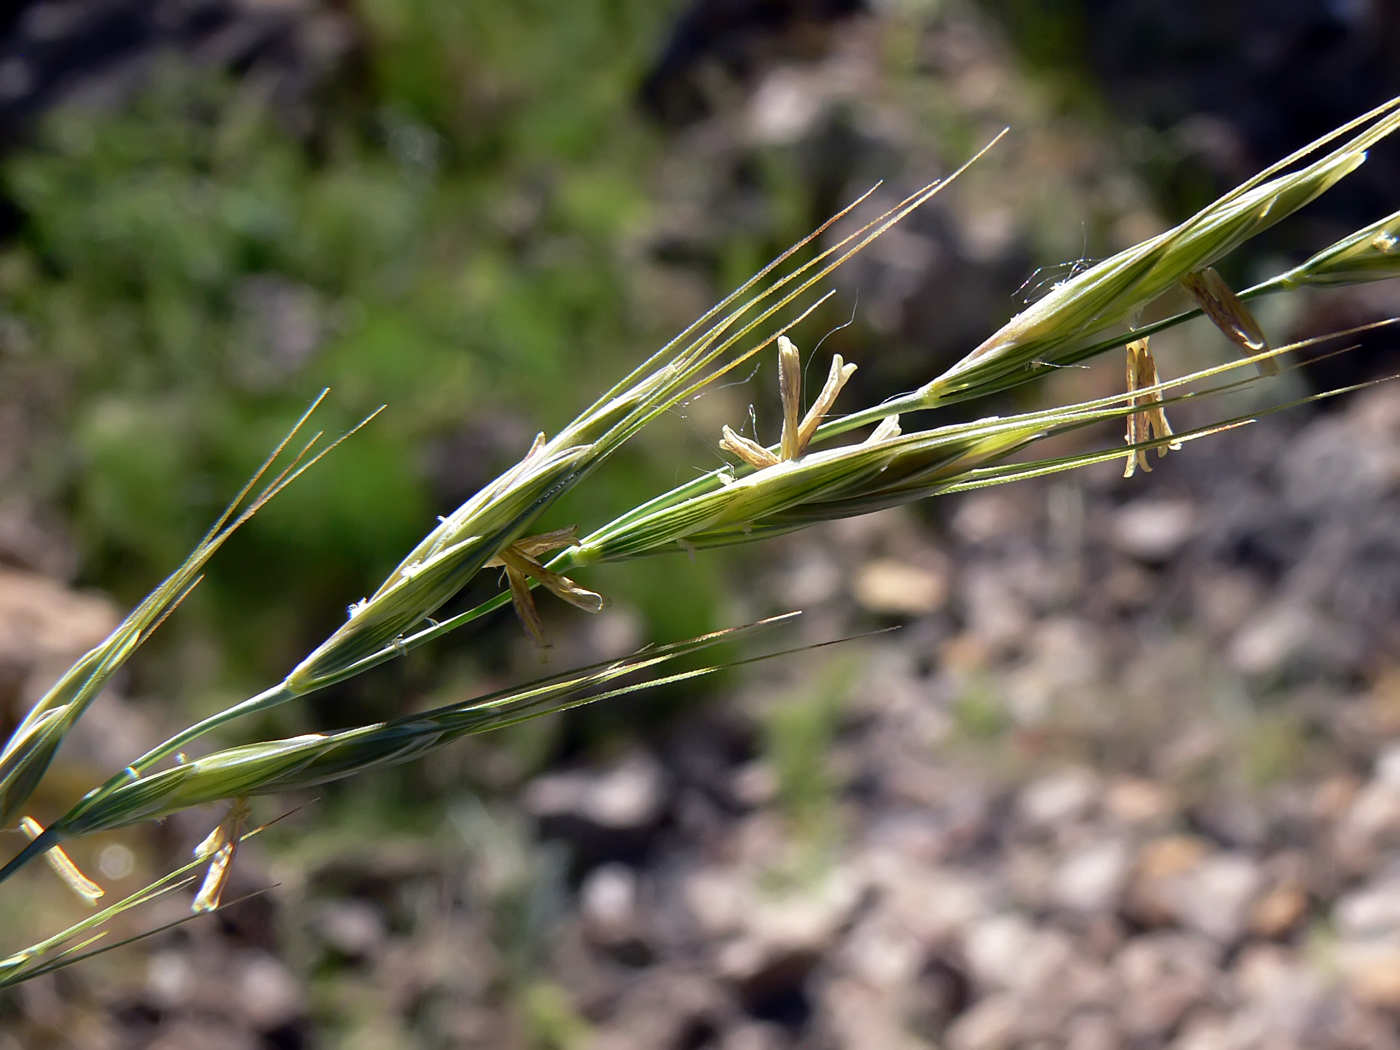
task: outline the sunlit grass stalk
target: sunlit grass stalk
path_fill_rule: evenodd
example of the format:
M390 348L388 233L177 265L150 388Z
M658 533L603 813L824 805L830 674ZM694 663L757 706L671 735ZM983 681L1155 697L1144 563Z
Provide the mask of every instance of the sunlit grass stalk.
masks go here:
M50 832L60 839L123 827L210 802L303 789L361 772L407 761L459 738L512 724L549 711L557 711L663 684L702 677L721 667L713 664L618 685L619 681L719 644L741 640L790 619L782 615L744 627L714 632L691 640L650 648L632 657L602 663L512 689L398 719L336 732L310 734L228 748L130 782L84 805L49 827Z

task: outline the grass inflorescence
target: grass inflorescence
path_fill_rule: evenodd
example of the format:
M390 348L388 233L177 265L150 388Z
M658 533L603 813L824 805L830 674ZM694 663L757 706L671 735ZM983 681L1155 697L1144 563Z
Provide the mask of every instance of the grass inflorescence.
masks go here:
M462 737L569 707L711 672L726 661L676 671L664 664L775 625L774 620L643 650L636 654L415 715L327 732L239 744L187 761L187 744L246 715L301 698L408 652L504 604L513 603L535 644L548 645L531 592L537 586L585 611L598 612L607 599L568 575L600 563L738 544L934 496L1126 457L1128 472L1191 440L1250 422L1253 417L1222 418L1174 433L1167 410L1268 379L1296 346L1272 346L1246 304L1261 295L1400 276L1400 212L1358 231L1281 275L1236 294L1211 264L1331 188L1364 162L1367 149L1400 126L1399 98L1346 125L1244 183L1181 224L1068 278L919 389L882 403L837 415L838 397L856 365L834 356L826 383L811 406L801 404L802 353L787 333L822 300L821 285L834 270L938 192L949 180L932 183L857 230L828 244L821 240L855 203L764 268L610 389L553 437L541 434L521 459L439 521L368 596L349 604L345 621L273 686L182 730L111 776L44 829L25 815L33 839L0 868L0 880L69 839L146 821L209 802L229 801L229 813L184 870L0 962L0 987L80 958L112 917L192 879L196 865L209 866L194 910L216 909L253 797L295 790L413 758ZM714 440L734 461L639 504L598 527L536 531L541 516L649 423L776 343L783 417L770 446L726 426ZM310 410L181 566L37 703L0 753L0 824L20 818L60 743L113 674L199 582L201 569L234 530L327 452L292 445ZM1129 363L1124 391L1092 401L909 430L910 416L1002 390L1121 346ZM1187 375L1163 379L1149 345L1151 333L1204 312L1240 350L1238 358ZM1107 422L1126 428L1127 444L1052 457L1016 456L1047 438ZM439 622L433 616L472 580L503 569L507 585L493 600ZM1176 286L1187 290L1199 308L1142 328L1135 321L1145 305Z

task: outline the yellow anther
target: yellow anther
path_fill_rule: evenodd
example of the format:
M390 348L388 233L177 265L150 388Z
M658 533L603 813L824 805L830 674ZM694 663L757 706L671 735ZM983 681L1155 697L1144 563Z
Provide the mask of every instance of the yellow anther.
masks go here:
M241 797L234 800L230 809L221 822L193 851L196 860L209 858L210 862L203 882L192 903L191 910L196 913L212 911L218 908L232 871L232 863L242 836L244 824L251 811L246 799Z
M91 906L106 893L99 885L86 877L60 847L52 846L44 853L45 859L56 874L71 890ZM20 823L21 830L33 842L45 829L31 816L23 816Z
M738 434L727 426L723 427L720 447L733 453L749 465L759 470L800 458L805 452L819 426L857 366L845 363L839 354L833 356L829 374L816 400L804 416L801 411L802 366L799 351L790 339L780 335L777 340L779 356L779 383L783 414L783 423L777 456L755 441Z
M1267 340L1254 316L1213 267L1208 267L1182 277L1181 283L1207 317L1248 357L1269 349ZM1278 371L1277 362L1271 356L1255 362L1260 375L1275 375Z
M601 595L580 586L567 577L549 569L537 560L537 556L571 546L577 541L577 525L518 540L502 549L499 555L487 562L487 566L504 568L517 615L537 648L549 648L551 644L546 635L528 583L531 578L563 600L587 612L597 613L607 605L606 600Z
M1127 387L1130 395L1139 390L1148 391L1130 398L1130 407L1136 410L1127 416L1126 443L1134 446L1152 439L1165 439L1173 434L1165 414L1160 390L1153 389L1160 384L1155 360L1151 354L1147 337L1127 344ZM1123 477L1131 477L1139 465L1146 473L1151 471L1146 449L1132 448L1129 453ZM1158 446L1159 458L1165 455L1168 449L1180 449L1180 442L1173 441Z

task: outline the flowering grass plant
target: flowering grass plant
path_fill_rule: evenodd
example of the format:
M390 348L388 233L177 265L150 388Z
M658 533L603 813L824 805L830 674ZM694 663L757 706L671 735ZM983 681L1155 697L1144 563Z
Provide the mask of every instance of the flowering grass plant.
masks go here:
M541 433L521 460L440 521L370 595L349 605L346 621L271 688L180 731L111 776L45 827L25 811L61 742L111 677L199 582L201 569L234 530L325 454L317 435L298 446L315 404L182 565L36 704L0 753L0 825L20 824L30 839L0 869L0 882L40 856L89 903L103 894L62 853L65 841L225 800L229 811L182 869L44 940L0 959L0 988L114 946L98 942L114 916L199 880L193 911L216 909L248 820L247 797L295 790L416 757L461 737L568 707L714 671L725 659L677 672L667 663L771 628L785 617L681 641L409 717L288 738L251 741L186 759L189 744L247 714L289 703L403 654L509 602L536 644L548 645L534 602L539 588L591 613L606 600L570 575L598 563L733 545L921 499L1122 458L1128 474L1183 443L1251 420L1238 416L1173 433L1166 410L1183 400L1208 398L1267 378L1293 346L1272 347L1246 304L1262 295L1388 278L1400 274L1400 211L1343 239L1287 272L1236 295L1211 266L1230 251L1331 188L1365 161L1366 150L1400 126L1400 98L1351 122L1247 181L1183 223L1063 281L944 372L903 396L843 414L836 411L842 389L857 365L833 357L826 383L810 406L803 406L801 353L787 333L823 299L820 288L832 271L938 192L949 180L936 181L846 237L824 241L839 215L779 257L609 390L551 439ZM771 346L778 354L783 420L771 445L726 426L715 438L733 460L592 528L535 532L539 517L631 437L664 413ZM1096 400L962 423L922 426L923 412L1003 390L1122 346L1128 362L1125 390ZM1239 358L1180 377L1162 379L1149 345L1151 334L1203 313L1241 350ZM1032 452L1044 438L1116 421L1126 429L1127 443L1039 460ZM503 570L506 585L497 598L440 622L433 616L480 573ZM1145 305L1181 285L1198 308L1142 328L1136 322Z

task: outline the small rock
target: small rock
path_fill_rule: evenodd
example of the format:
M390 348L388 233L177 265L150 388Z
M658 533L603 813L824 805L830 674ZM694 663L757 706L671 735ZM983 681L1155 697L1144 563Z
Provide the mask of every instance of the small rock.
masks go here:
M1336 946L1336 961L1348 989L1354 998L1362 1004L1391 1009L1400 1008L1400 940L1389 938L1343 943Z
M612 862L600 866L589 873L580 887L580 910L584 933L588 940L637 965L648 962L651 954L642 938L642 926L638 910L638 892L636 875L632 868L620 863Z
M1123 1045L1122 1034L1112 1017L1101 1013L1082 1013L1074 1016L1065 1027L1064 1050L1119 1050Z
M759 1022L743 1024L729 1031L721 1044L721 1050L784 1050L790 1045L786 1031L781 1026L771 1023Z
M147 1050L258 1050L264 1044L254 1033L229 1026L216 1026L204 1021L189 1021L178 1019L172 1023L162 1026L157 1037L146 1045Z
M738 920L739 936L721 947L716 957L716 968L721 976L732 983L752 1012L762 1004L798 994L812 968L833 945L836 935L860 899L859 887L839 870L806 891L770 896L745 885L747 899Z
M1363 939L1383 937L1400 933L1400 877L1390 877L1378 881L1342 897L1335 906L1334 917L1339 933L1348 938Z
M1125 843L1111 839L1088 844L1069 853L1055 870L1050 884L1050 897L1053 903L1062 908L1088 915L1115 910L1126 885L1131 865L1130 853Z
M589 1045L594 1050L677 1050L702 1045L710 1035L720 1029L729 1009L719 989L712 982L692 973L661 966L644 971L644 976L624 993L605 1026L600 1028Z
M747 880L738 872L726 869L704 868L690 875L684 883L683 896L688 909L704 936L711 938L725 937L742 929L750 908L752 889Z
M1249 675L1272 676L1304 669L1311 671L1344 671L1355 666L1361 654L1356 640L1338 625L1302 604L1285 600L1262 610L1246 622L1233 639L1227 656L1235 669Z
M1242 937L1246 929L1251 906L1264 878L1259 863L1245 853L1218 853L1205 859L1181 878L1181 887L1176 896L1176 915L1183 925L1201 932L1222 944L1233 944Z
M1008 989L1028 995L1046 987L1060 975L1074 954L1073 946L1065 935L1057 930L1036 928L1018 915L1002 914L983 921L970 930L964 944L964 950L971 973L980 986L989 990Z
M364 900L346 900L329 903L322 908L313 925L316 931L326 944L348 958L361 959L373 957L382 948L387 936L386 922L379 908Z
M609 860L635 860L664 815L669 801L669 784L658 762L646 753L634 752L602 772L581 771L550 774L538 778L526 786L522 801L526 810L538 821L544 837L564 838L576 847L585 866Z
M1007 992L985 998L959 1017L949 1028L944 1042L948 1050L1008 1050L1015 1045L1021 1008L1017 998Z
M1343 860L1359 871L1369 868L1376 853L1400 843L1400 788L1378 777L1354 792L1348 803L1341 801L1338 806L1345 806L1335 832L1337 848Z
M195 989L196 978L188 957L185 953L173 950L161 950L151 955L146 964L146 992L152 1006L161 1011L170 1011L188 1003Z
M960 589L967 629L986 646L995 649L1018 646L1027 635L1032 623L1031 612L1025 599L1007 583L1001 572L985 567L974 566L963 573Z
M1233 1036L1232 1028L1228 1019L1212 1014L1189 1018L1179 1035L1171 1042L1171 1050L1235 1050L1237 1043Z
M891 615L925 615L938 611L946 602L948 595L948 581L946 575L921 566L891 559L877 559L866 564L857 573L853 583L853 591L856 601L864 608L872 612Z
M1208 845L1200 839L1184 836L1171 836L1148 844L1139 855L1138 869L1130 895L1130 910L1136 918L1148 924L1176 923L1201 932L1222 944L1234 943L1244 934L1254 898L1264 880L1261 866L1247 854L1236 852L1210 854Z
M753 809L764 807L776 799L779 785L777 775L770 763L760 760L754 760L743 765L736 770L730 782L730 793L734 801L745 807Z
M1111 783L1104 797L1104 805L1107 815L1118 823L1134 827L1166 823L1176 814L1177 801L1170 789L1153 781L1142 778L1124 777Z
M1250 911L1248 926L1251 933L1261 938L1274 939L1285 936L1292 931L1306 914L1309 906L1309 895L1295 883L1284 883L1273 888L1256 901Z
M1221 978L1216 968L1219 950L1203 938L1189 934L1154 933L1131 939L1118 954L1112 967L1123 987L1118 1016L1130 1037L1144 1039L1159 1036L1176 1026L1190 1008L1208 999Z
M990 888L986 879L974 873L944 868L931 869L894 854L883 852L867 857L862 872L864 882L880 894L882 908L913 936L927 944L936 944L962 935L987 913Z
M1023 789L1017 801L1017 812L1021 819L1034 828L1047 829L1082 819L1087 815L1098 799L1101 791L1100 781L1092 771L1079 767L1070 767L1035 781Z
M302 988L290 970L279 960L264 952L250 952L239 962L234 983L240 1015L249 1026L258 1031L269 1032L295 1021L306 1012Z
M1113 519L1111 537L1114 546L1125 554L1146 562L1156 563L1168 560L1191 538L1195 528L1196 514L1194 507L1188 501L1143 499L1132 502L1120 509Z
M828 1029L835 1038L835 1044L845 1050L925 1050L926 1044L908 1033L903 1022L898 999L889 990L877 988L848 977L836 977L824 986L822 997L823 1028Z
M1129 897L1129 911L1135 919L1146 925L1164 925L1175 921L1175 880L1198 864L1210 851L1209 843L1194 836L1172 835L1156 839L1146 844L1139 853Z

